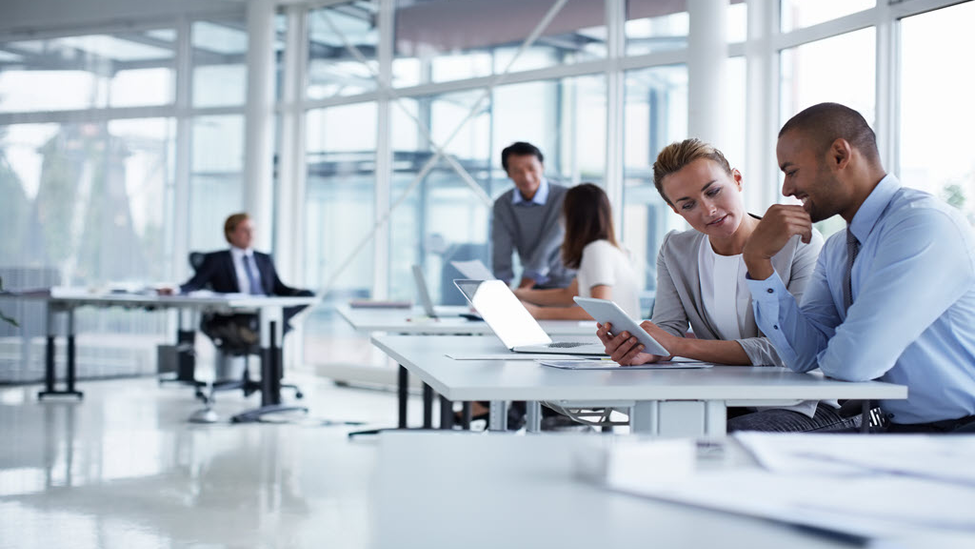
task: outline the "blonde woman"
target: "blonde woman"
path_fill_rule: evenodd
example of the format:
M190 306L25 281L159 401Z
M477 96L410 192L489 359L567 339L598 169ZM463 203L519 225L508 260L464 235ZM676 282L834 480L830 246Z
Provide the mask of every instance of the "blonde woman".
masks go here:
M689 139L664 147L653 166L656 189L674 212L686 220L693 229L667 234L657 256L657 293L651 321L645 321L641 326L673 355L726 365L781 366L783 362L755 322L742 251L760 219L746 211L742 197L744 179L717 148L696 139ZM804 431L847 428L856 425L856 420L845 420L839 416L836 403L808 401L789 408L729 409L728 430ZM812 275L824 239L814 229L810 243L804 244L797 235L771 260L789 290L798 301ZM627 333L613 334L611 325L598 327L597 334L614 360L627 365L650 363L669 358L644 353L641 345ZM695 337L686 337L689 327Z

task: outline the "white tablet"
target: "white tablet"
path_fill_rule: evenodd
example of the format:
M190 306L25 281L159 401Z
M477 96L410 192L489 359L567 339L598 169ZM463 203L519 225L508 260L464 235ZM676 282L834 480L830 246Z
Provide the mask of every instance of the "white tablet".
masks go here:
M607 300L592 298L586 298L577 296L572 299L598 322L602 324L610 323L614 334L618 334L624 331L628 332L644 345L644 352L662 356L670 356L669 352L646 332L637 322L632 319L614 302Z

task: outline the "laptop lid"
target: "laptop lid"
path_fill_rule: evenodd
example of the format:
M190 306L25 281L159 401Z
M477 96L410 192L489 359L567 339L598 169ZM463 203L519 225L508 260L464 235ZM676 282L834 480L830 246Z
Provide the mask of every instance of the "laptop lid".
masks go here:
M435 318L436 315L433 303L430 297L422 267L419 265L414 264L412 268L415 284L419 300L423 308L425 313L428 317Z
M552 343L551 338L525 308L503 280L477 280L457 279L454 283L501 341L509 349L522 346Z

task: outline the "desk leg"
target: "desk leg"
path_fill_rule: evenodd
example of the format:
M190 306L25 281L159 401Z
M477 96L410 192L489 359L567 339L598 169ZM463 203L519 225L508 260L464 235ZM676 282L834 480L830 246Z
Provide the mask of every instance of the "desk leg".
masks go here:
M454 423L453 405L451 401L442 396L439 397L440 403L440 428L449 430L453 429Z
M67 325L66 390L59 390L55 388L55 333L53 311L48 303L47 324L48 335L45 364L46 369L45 376L45 390L38 393L38 399L42 399L46 396L55 396L68 395L83 398L83 393L75 390L76 366L75 332L74 321L74 308L66 307L63 312L67 315Z
M55 390L55 372L56 350L56 337L54 325L54 314L51 307L48 303L46 314L46 330L47 336L45 356L45 390L37 396L41 398L47 393L53 394Z
M535 433L540 432L541 428L540 426L541 420L541 404L537 401L529 401L525 403L527 408L526 413L526 431Z
M308 412L306 407L280 404L280 378L282 373L283 357L281 346L283 332L281 324L282 320L282 309L278 307L271 311L262 308L258 313L260 324L262 407L245 411L230 418L233 423L241 423L259 421L262 416L271 413L294 411Z
M423 385L423 392L422 396L423 400L423 429L433 429L432 418L432 412L434 392L430 386L425 383Z
M489 430L494 431L507 431L507 401L490 401L489 422Z
M399 364L398 377L398 427L402 429L407 428L408 383L408 370Z
M637 433L655 435L659 435L659 402L655 401L646 401L644 402L638 402L631 408L630 417L630 427L632 433Z
M705 401L705 419L704 434L710 437L721 437L727 435L727 407L725 401Z
M471 426L472 416L472 404L468 401L464 401L462 409L462 419L461 426L463 430L470 430Z

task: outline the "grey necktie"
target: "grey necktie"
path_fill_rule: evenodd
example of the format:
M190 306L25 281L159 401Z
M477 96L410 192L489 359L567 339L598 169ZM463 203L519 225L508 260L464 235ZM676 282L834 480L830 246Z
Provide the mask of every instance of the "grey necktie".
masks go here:
M252 255L243 255L243 263L250 287L250 293L256 295L264 295L263 289L260 286L256 273L256 266Z
M847 243L848 263L845 273L844 282L844 309L848 310L851 305L853 300L852 295L852 268L860 247L860 243L848 226L846 237Z

